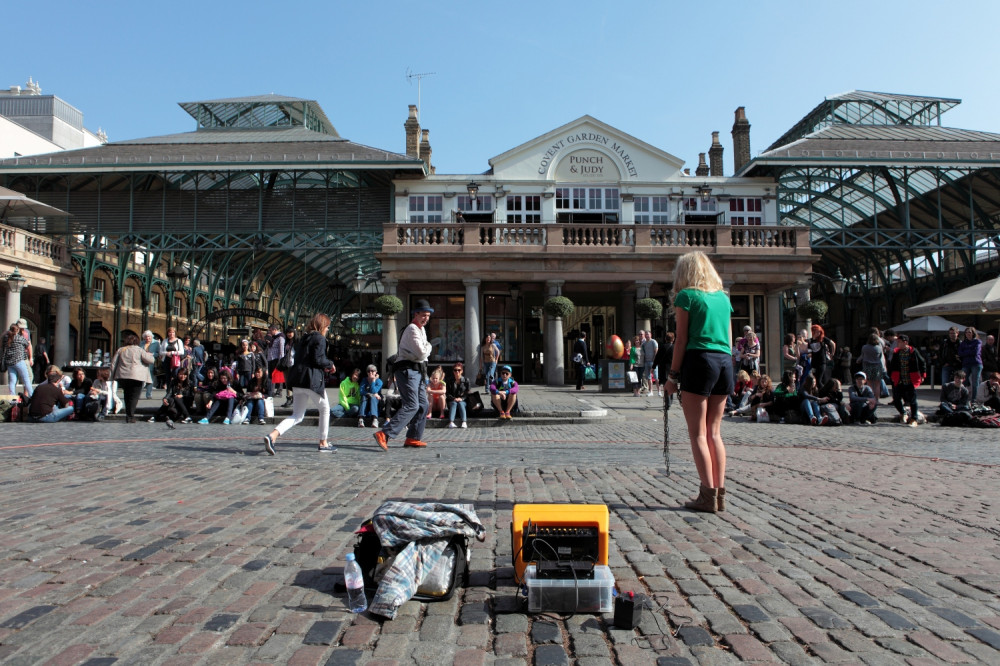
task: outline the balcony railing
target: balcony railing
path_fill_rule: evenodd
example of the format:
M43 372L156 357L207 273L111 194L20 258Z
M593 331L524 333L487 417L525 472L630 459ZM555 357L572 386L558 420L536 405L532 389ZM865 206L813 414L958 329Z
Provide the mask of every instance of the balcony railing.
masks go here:
M67 266L69 262L69 254L67 246L63 243L55 241L50 237L31 233L15 227L1 226L0 231L0 250L14 258L24 258L43 266L47 264L62 268Z
M598 249L615 253L626 253L649 248L678 249L700 248L713 252L731 250L765 248L778 251L809 251L809 229L804 227L772 226L677 225L498 224L460 224L446 223L424 224L403 223L385 225L384 248L388 250L393 247L421 248L429 250L487 247L506 247L528 251L543 251L552 248Z

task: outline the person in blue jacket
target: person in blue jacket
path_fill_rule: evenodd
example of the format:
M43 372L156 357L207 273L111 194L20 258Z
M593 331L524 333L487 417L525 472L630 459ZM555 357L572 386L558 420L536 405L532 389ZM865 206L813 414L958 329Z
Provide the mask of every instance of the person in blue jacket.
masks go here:
M364 419L367 415L372 417L371 427L375 428L379 427L378 415L381 398L380 392L383 386L383 382L379 377L376 365L368 365L366 369L366 374L365 378L361 380L360 387L361 403L358 427L365 427Z
M499 376L494 383L490 385L490 390L492 397L492 403L499 413L500 419L512 419L511 410L516 406L517 400L518 384L512 377L512 370L509 365L505 365L500 369Z

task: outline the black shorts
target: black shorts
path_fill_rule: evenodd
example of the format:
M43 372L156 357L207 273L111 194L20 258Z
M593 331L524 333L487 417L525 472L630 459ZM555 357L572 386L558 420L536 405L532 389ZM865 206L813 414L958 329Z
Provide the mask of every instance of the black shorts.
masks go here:
M734 383L732 357L730 353L702 350L686 350L684 356L680 373L680 388L682 392L695 394L703 396L718 395L730 395L735 389Z

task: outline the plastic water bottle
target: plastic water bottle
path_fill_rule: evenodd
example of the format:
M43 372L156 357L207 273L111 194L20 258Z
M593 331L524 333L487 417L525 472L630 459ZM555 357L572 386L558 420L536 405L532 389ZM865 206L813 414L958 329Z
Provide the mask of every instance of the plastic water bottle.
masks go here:
M361 569L359 565L356 561L354 553L349 553L345 556L347 561L344 567L344 578L348 596L348 603L351 611L355 613L363 613L367 608L367 600L365 594L363 577Z

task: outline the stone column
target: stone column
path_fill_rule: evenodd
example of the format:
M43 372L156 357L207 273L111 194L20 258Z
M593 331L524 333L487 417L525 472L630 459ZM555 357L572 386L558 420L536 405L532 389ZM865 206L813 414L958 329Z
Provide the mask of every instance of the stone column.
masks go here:
M546 329L546 356L545 363L546 385L551 386L563 386L565 382L565 370L562 317L548 317Z
M636 280L636 300L647 298L650 296L650 288L653 283L653 280ZM643 319L638 322L640 330L652 331L651 320L647 319Z
M8 289L6 303L6 318L3 325L6 327L15 322L21 317L21 292L16 293Z
M383 322L382 345L382 357L383 361L390 356L398 352L397 317L400 315L383 315ZM395 295L396 290L397 280L383 276L383 283L385 287L385 293L388 295Z
M565 382L565 371L563 330L562 319L544 315L545 329L545 371L546 385L553 386L562 386ZM565 280L546 280L547 298L562 295L561 290Z
M762 374L769 374L773 380L777 380L781 377L783 363L781 351L785 331L782 330L781 301L782 292L777 292L766 295L766 326L764 332L764 339L762 343L766 365L762 370Z
M50 341L53 352L52 362L62 368L72 360L71 351L69 346L70 336L70 292L59 291L56 297L56 315L54 339Z
M474 379L480 366L480 358L476 351L481 340L480 327L479 292L480 279L462 279L465 287L465 344L464 361L466 368L464 374Z

